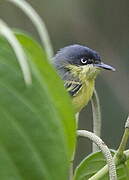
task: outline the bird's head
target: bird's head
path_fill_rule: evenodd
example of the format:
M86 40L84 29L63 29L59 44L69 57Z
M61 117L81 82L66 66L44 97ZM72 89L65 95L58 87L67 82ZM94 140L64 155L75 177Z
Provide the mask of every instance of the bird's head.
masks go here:
M87 47L79 45L72 45L65 47L58 52L54 58L54 64L62 77L63 75L65 80L67 78L66 74L69 72L74 76L79 78L81 80L90 79L94 79L99 72L104 69L109 70L115 71L115 69L113 67L103 63L99 54L95 51ZM66 77L65 79L65 75Z

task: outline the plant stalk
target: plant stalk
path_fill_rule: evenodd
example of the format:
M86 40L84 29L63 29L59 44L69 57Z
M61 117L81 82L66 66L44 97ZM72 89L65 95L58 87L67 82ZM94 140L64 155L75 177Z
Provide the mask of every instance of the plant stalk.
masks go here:
M96 90L94 90L93 96L91 100L92 109L93 115L93 131L96 135L100 137L101 135L101 116L100 103L98 95ZM98 146L93 142L92 147L92 151L95 152L99 150Z
M119 156L122 156L127 144L127 142L129 138L129 117L128 117L126 122L125 125L125 130L120 144L116 155L119 159Z
M73 166L75 154L75 150L74 150L72 158L70 162L69 175L69 180L72 180L73 178ZM76 121L76 125L78 128L79 115L79 114L78 112L75 116Z
M115 180L117 179L116 170L115 166L114 159L113 159L109 149L108 148L104 142L97 136L93 133L85 130L78 130L77 132L78 136L86 137L93 141L100 149L105 157L106 160L108 165L109 171L110 180ZM99 177L98 176L97 172L95 175L88 179L90 180L94 180L98 179L95 177ZM101 176L102 176L103 171L98 175Z
M115 155L114 158L115 165L121 164L121 162L123 163L127 160L129 159L129 150L125 151L124 151L126 147L127 142L129 137L129 117L128 117L126 122L125 125L125 130L120 144L118 150ZM106 165L101 169L94 175L89 179L91 180L95 180L103 177L108 171L108 165Z

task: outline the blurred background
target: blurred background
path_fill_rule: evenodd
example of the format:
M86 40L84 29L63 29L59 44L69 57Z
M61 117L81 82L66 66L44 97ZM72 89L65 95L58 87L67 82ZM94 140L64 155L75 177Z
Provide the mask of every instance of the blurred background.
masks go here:
M54 47L55 52L59 49L67 45L78 43L89 47L99 52L104 62L113 66L116 68L116 72L109 72L105 71L97 78L96 87L98 93L100 98L101 107L102 115L102 138L105 142L110 148L115 149L118 147L124 128L124 124L129 112L129 0L113 0L115 1L109 0L61 0L27 0L36 10L44 20L48 29L52 43ZM34 27L25 15L21 11L11 4L5 1L1 1L0 6L0 18L4 19L11 27L21 28L26 31L33 35L35 38L39 40L36 32ZM80 115L79 128L88 130L92 131L92 113L91 104L89 104L85 110L84 108ZM78 164L85 156L91 152L91 144L89 140L85 139L79 139L78 142L77 154L75 164Z

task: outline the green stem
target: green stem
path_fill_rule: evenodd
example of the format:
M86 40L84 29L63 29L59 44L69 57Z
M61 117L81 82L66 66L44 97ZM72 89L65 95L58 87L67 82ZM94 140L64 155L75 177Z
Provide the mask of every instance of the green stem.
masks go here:
M96 180L101 178L106 174L108 173L108 165L105 165L102 169L98 171L95 175L90 178L90 180ZM120 162L118 158L114 158L115 160L115 165L117 166L119 164L126 162L129 158L129 150L125 150L127 151L124 151L124 154L126 158L124 158L124 162Z
M129 150L125 151L124 151L126 147L127 142L129 137L129 117L128 117L125 125L125 129L120 145L117 152L114 157L115 165L117 165L123 163L128 159L129 159ZM108 171L108 166L106 165L101 169L94 175L89 179L91 180L96 180L102 178Z
M123 136L119 147L117 152L117 156L119 156L123 155L124 149L125 151L126 146L129 136L129 128L125 128L125 131Z
M116 155L118 158L123 155L123 151L125 150L127 143L127 142L129 138L129 118L128 116L125 126L125 130L120 144Z
M73 165L75 154L75 150L74 150L72 158L70 162L69 175L69 180L72 180L73 178ZM77 126L78 128L79 115L79 114L78 112L75 116Z
M104 175L108 173L108 165L106 165L101 169L94 175L90 178L88 179L91 180L97 180L101 178L103 178ZM117 159L114 161L116 166L118 163Z
M98 95L96 90L94 90L94 93L92 98L91 101L93 116L93 131L96 135L100 137L101 135L101 116L100 103ZM97 145L93 143L92 146L92 151L95 152L99 150L98 146Z
M126 155L126 160L129 160L129 149L125 151L124 150L125 157Z
M69 177L69 180L72 180L73 178L73 164L74 160L75 152L74 150L73 156L70 162Z

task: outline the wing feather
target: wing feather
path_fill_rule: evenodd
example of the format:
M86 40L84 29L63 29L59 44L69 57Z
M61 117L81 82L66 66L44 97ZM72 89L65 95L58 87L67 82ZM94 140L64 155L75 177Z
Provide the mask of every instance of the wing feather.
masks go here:
M76 95L80 90L82 88L82 84L80 82L74 81L67 81L66 83L65 81L65 86L67 90L71 96L76 96Z

